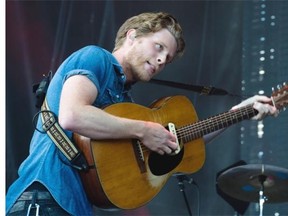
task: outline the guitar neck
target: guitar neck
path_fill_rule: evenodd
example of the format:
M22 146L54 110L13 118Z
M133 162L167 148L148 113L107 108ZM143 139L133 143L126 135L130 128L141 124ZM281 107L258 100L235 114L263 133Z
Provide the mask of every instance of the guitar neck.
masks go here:
M177 134L179 139L185 143L195 140L204 136L205 135L210 133L227 127L247 119L249 119L256 115L257 115L258 111L253 108L253 105L248 105L237 109L228 111L211 117L177 129Z

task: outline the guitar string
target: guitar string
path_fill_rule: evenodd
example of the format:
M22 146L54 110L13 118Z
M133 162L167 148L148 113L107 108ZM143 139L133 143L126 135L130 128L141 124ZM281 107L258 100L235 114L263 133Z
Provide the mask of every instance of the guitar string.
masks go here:
M249 105L235 110L231 110L221 114L211 117L207 119L184 126L178 129L176 129L177 135L179 140L184 141L184 143L197 139L204 136L204 135L217 130L224 128L241 121L249 118L255 115L256 115L255 111L252 105ZM150 152L151 150L141 142L140 141L140 146L142 153Z
M178 137L183 139L183 141L190 141L204 136L204 135L217 130L224 128L240 121L243 120L247 119L255 115L256 114L254 109L252 105L249 105L236 110L226 112L207 119L190 125L185 126L181 128L177 129L177 133Z
M246 111L243 116L243 109L235 111L224 113L224 117L223 119L223 114L217 115L216 117L210 118L201 122L197 123L194 125L181 129L180 130L180 135L182 131L184 134L184 138L188 136L187 140L188 139L194 139L199 138L206 134L214 131L228 126L239 121L249 117L250 110L245 107ZM187 133L191 131L193 132L191 133ZM248 115L247 116L247 111L248 111ZM217 123L212 123L215 122Z
M236 110L231 110L225 113L224 114L220 114L214 117L209 118L203 121L195 123L179 129L177 131L177 135L183 139L187 140L187 141L199 138L206 134L226 127L238 122L252 117L256 115L258 111L253 108L253 104L251 104L244 107L242 107ZM273 99L274 105L276 108L276 103L278 109L284 106L284 104L283 104L279 106L279 102L275 102L279 99L274 95ZM287 86L285 83L285 87L287 90ZM226 117L223 120L222 116ZM283 91L282 90L281 95L283 95Z
M227 127L243 120L248 119L256 115L258 111L254 109L252 104L246 106L235 110L231 110L221 114L219 114L213 117L208 118L208 119L197 122L195 122L189 125L176 129L177 136L179 137L178 139L182 141L183 139L184 143L186 143L204 136L204 135L223 128ZM142 151L142 154L147 152L150 151L144 144L140 142L140 151ZM277 101L276 97L273 99ZM282 106L284 106L283 103Z

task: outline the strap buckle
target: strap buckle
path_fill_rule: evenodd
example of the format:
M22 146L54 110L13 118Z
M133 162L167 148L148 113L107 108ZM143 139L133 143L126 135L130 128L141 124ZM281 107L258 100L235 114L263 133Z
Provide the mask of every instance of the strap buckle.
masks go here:
M50 111L46 110L42 110L42 115L49 115L48 118L47 117L44 123L43 121L42 127L45 132L47 132L57 121L54 113Z
M41 110L34 115L32 123L33 123L34 127L37 131L41 133L45 133L50 130L50 128L56 124L57 122L57 118L55 114L51 111L47 110ZM45 120L42 124L42 129L38 128L37 127L37 123L36 121L38 117L40 114L44 116L44 114L46 118Z

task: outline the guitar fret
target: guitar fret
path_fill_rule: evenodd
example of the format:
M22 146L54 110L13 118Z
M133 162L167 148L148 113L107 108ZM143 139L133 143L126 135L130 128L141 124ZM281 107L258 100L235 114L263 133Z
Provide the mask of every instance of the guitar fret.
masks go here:
M235 110L231 110L227 112L222 113L204 120L196 122L178 129L177 132L178 137L185 143L202 137L205 135L210 133L227 127L237 123L244 120L248 119L256 115L258 111L254 110L252 105L249 105Z
M132 139L132 146L130 140L120 140L119 143L113 139L103 141L86 138L74 133L73 138L85 155L89 162L96 169L90 169L88 174L81 175L81 179L85 185L89 180L89 187L85 187L85 191L88 196L92 198L92 203L98 207L111 208L133 209L140 207L145 204L157 194L167 181L172 174L178 172L193 173L201 168L205 159L205 150L197 151L203 142L196 143L191 149L187 148L186 154L182 149L177 155L159 155L152 151L137 139ZM189 100L183 96L177 96L173 97L166 97L154 102L149 109L136 104L124 103L114 104L105 108L105 111L111 114L129 118L131 114L133 118L147 121L154 121L167 126L166 123L173 120L175 125L180 124L177 120L181 118L191 117L189 124L176 129L176 133L178 138L182 144L195 140L209 133L229 126L240 121L253 117L257 114L252 105L233 110L207 119L203 121L193 122L195 111ZM284 88L272 94L273 104L277 109L288 105L288 87L286 83ZM135 189L139 192L144 192L145 196L135 196ZM117 196L120 191L122 196ZM126 176L130 178L121 178ZM149 190L151 193L145 193ZM169 121L168 117L172 117Z

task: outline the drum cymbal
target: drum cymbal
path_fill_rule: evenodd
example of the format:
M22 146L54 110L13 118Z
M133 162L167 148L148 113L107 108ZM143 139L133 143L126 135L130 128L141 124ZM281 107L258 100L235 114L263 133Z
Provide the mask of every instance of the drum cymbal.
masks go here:
M270 165L256 164L249 165L245 165L239 166L229 169L225 171L217 178L217 182L220 189L225 193L237 199L250 202L259 202L259 192L261 189L264 193L265 198L265 202L271 203L284 202L288 202L288 169Z

